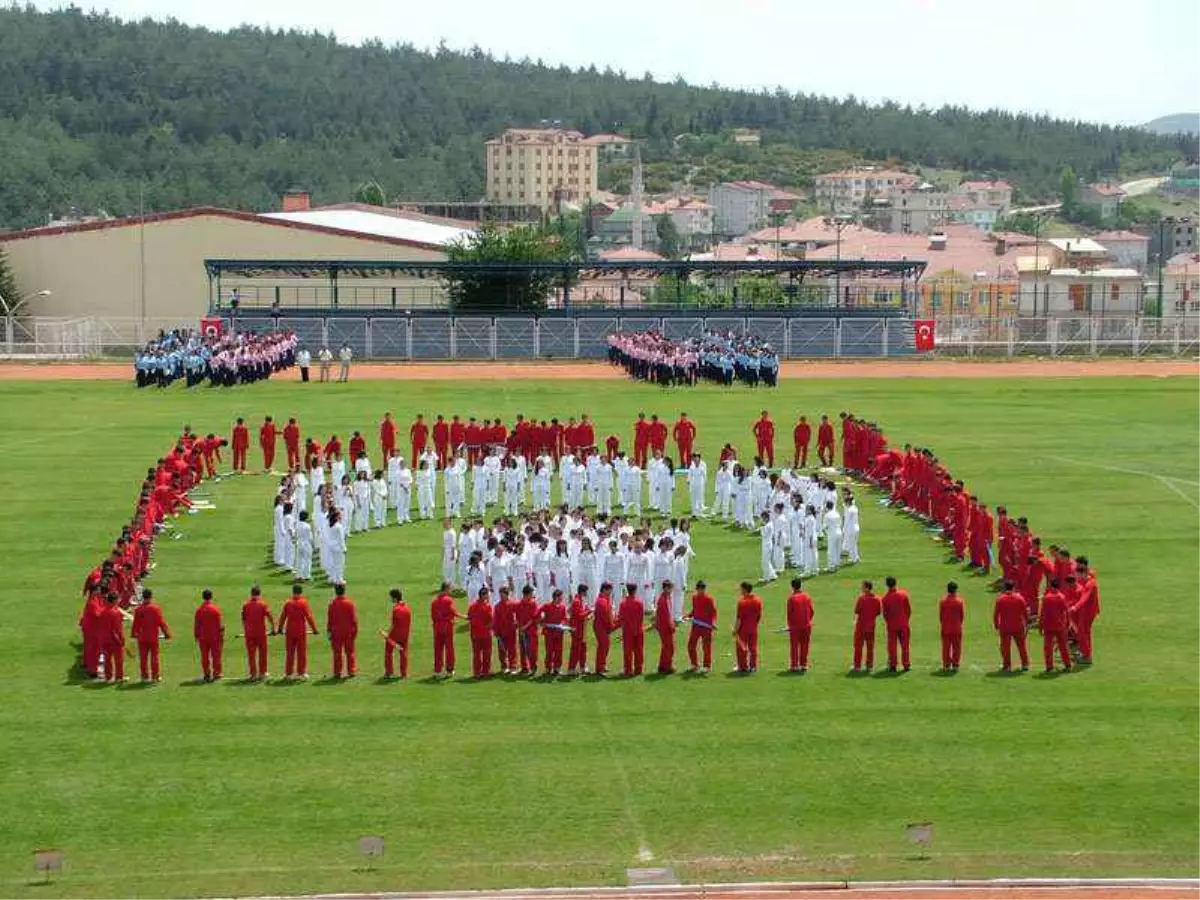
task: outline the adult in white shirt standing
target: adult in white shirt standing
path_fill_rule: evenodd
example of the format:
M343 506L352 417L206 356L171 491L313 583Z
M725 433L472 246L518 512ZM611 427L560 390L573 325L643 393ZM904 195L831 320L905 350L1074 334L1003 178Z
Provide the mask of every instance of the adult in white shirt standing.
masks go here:
M856 563L860 562L859 545L859 534L860 530L859 517L859 510L852 496L846 496L844 503L844 516L843 529L844 553L848 556L851 563Z
M339 365L339 382L348 382L350 370L350 365L353 358L353 351L348 343L343 343L338 353Z
M842 523L841 516L837 511L832 501L827 501L824 517L824 527L826 540L827 560L828 571L835 571L840 564L842 545Z
M691 516L696 517L704 516L707 512L704 501L706 490L708 473L706 464L699 453L693 453L687 472L687 481L691 506Z

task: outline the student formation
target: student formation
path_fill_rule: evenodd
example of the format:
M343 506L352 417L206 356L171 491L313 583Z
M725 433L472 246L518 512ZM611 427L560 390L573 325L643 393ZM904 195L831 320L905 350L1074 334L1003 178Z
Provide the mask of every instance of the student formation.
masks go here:
M621 674L632 678L643 674L646 633L655 633L659 654L655 671L668 675L676 670L676 633L686 628L687 665L698 674L712 671L714 640L731 645L738 673L751 674L759 669L759 634L767 627L763 601L750 582L742 582L732 623L721 629L716 602L703 581L687 584L691 529L676 521L662 533L604 513L588 518L580 501L552 515L546 504L531 506L525 518L498 517L489 531L478 518L456 533L447 521L442 584L419 614L427 626L414 628L414 612L399 589L392 589L378 628L360 627L358 608L336 566L325 570L333 592L318 624L301 579L277 609L255 586L236 615L233 639L245 645L248 678L268 678L271 637L282 637L282 678L308 678L308 638L323 633L330 644L333 678L357 675L360 640L379 641L385 678L408 676L410 654L430 652L435 678L456 673L456 625L462 619L470 646L470 676L607 677L614 642L620 644ZM1030 665L1028 633L1040 631L1046 672L1092 664L1092 627L1100 612L1099 585L1087 559L1055 544L1045 548L1026 520L980 502L927 447L892 448L879 426L845 412L841 415L842 471L886 493L884 501L935 530L957 560L986 575L999 568L992 614L1003 671L1026 671ZM153 683L161 678L160 643L173 633L148 587L155 539L174 530L173 518L193 504L189 494L217 471L225 438L185 430L170 451L147 471L131 518L106 558L89 573L83 586L82 667L89 678L123 681L125 659L137 652L140 677ZM413 457L430 469L502 455L510 461L527 453L549 465L582 459L581 498L588 495L587 460L594 455L610 467L614 454L625 460L617 439L598 453L593 424L584 416L559 426L518 418L511 429L502 423L436 417L432 430L420 415L409 428ZM823 570L806 552L814 496L836 507L837 491L823 477L771 472L776 432L765 411L750 427L759 455L749 470L769 486L763 517L763 583L775 580L785 567L776 546L787 546L797 574ZM911 599L893 576L880 585L862 582L851 633L852 672L871 672L878 620L883 618L889 672L910 670ZM788 671L806 673L815 618L813 598L795 576L773 631L788 635ZM212 591L204 591L191 623L205 681L221 679L229 635L226 615ZM953 581L938 604L942 668L950 674L960 669L965 605ZM294 418L284 436L292 474L335 462L341 450L302 441ZM667 428L639 415L627 468L661 460ZM845 547L851 498L836 519L821 515L829 570L858 558ZM695 424L682 415L672 430L681 458L697 461ZM794 426L794 466L805 466L812 429L804 418ZM396 459L397 426L388 414L378 428L384 459ZM833 463L833 424L823 418L817 430L820 461ZM259 434L265 470L273 464L276 429L268 418ZM234 431L235 471L244 470L246 437ZM692 501L695 515L710 515L702 490ZM785 494L805 508L805 515L789 516ZM326 522L338 523L338 509L321 509ZM726 444L721 464L736 460L736 450ZM585 549L579 538L586 524L593 532ZM460 610L456 584L467 594Z

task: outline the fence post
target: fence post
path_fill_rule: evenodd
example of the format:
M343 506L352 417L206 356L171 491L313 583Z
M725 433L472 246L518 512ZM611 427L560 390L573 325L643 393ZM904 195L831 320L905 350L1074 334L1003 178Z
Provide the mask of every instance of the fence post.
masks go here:
M1135 319L1133 324L1132 347L1132 352L1133 358L1138 359L1140 352L1141 320Z
M969 359L974 357L974 318L967 318L967 349Z
M540 318L535 317L533 329L533 355L534 359L540 358L540 332L541 322Z
M413 357L413 320L411 316L406 316L405 343L405 356L407 360L411 361Z
M785 320L783 339L783 346L780 355L780 359L785 359L790 357L791 338L791 333L793 318L789 315ZM702 323L702 331L707 329Z
M882 357L887 358L889 354L889 343L890 321L889 319L882 319Z
M1097 337L1099 328L1103 320L1099 320L1092 316L1089 323L1090 339L1090 355L1094 358L1098 356Z
M1050 343L1052 357L1057 357L1058 353L1058 320L1055 318L1049 318L1047 321L1048 338Z
M841 328L842 320L839 318L834 318L834 358L841 358Z
M1016 323L1016 319L1012 319L1008 322L1007 329L1007 356L1010 358L1014 357L1015 353L1017 328Z
M449 336L449 355L452 360L457 359L457 337L456 320L452 317L448 320Z
M496 318L489 319L489 340L490 358L496 361L498 354L498 328Z
M578 359L580 354L579 317L573 317L572 333L573 358Z
M373 349L372 329L373 320L369 318L366 321L365 350L366 356L369 359L374 358Z

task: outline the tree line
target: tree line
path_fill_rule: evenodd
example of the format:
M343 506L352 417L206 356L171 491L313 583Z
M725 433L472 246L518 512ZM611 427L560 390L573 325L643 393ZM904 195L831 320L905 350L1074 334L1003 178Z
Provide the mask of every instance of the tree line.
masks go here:
M725 177L756 177L802 188L823 166L861 159L1005 176L1030 200L1054 195L1060 168L1067 163L1084 179L1163 170L1178 159L1195 160L1194 141L1128 128L950 106L932 109L777 91L755 92L660 82L607 69L554 67L535 60L497 59L479 50L425 52L408 45L342 45L329 35L245 27L222 33L163 20L129 22L72 7L47 13L13 6L0 12L0 227L28 226L71 213L124 215L198 205L269 209L290 186L303 185L320 203L346 200L364 183L377 183L390 199L478 199L484 192L483 142L507 127L556 120L587 133L617 130L639 139L656 189L682 181L696 188ZM759 130L763 147L730 150L719 137L737 126ZM605 183L618 188L628 181L628 169L615 162L602 170Z

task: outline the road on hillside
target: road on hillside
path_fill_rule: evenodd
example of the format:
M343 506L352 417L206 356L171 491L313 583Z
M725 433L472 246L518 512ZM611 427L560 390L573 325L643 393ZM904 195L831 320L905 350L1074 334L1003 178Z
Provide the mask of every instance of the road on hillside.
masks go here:
M1153 192L1162 184L1169 180L1165 175L1160 177L1143 178L1121 184L1120 186L1127 196L1136 196Z

